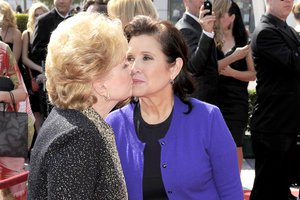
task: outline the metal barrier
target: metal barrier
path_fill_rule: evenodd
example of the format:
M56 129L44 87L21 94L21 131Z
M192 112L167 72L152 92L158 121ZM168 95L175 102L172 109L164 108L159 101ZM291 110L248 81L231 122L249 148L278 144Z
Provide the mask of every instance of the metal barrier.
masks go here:
M19 174L8 178L6 179L0 180L0 189L8 188L8 187L24 182L26 182L28 177L29 171L25 171L25 172Z

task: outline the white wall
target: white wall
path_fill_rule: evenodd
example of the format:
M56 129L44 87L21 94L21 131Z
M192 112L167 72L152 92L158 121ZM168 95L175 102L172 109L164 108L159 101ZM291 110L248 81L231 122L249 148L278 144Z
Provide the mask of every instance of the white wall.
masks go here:
M252 6L254 15L255 27L260 21L261 16L265 13L266 6L265 1L261 0L252 0Z
M32 0L6 0L11 6L13 10L15 10L17 5L21 5L21 6L24 12L25 8L26 9L30 8L30 7L32 4ZM25 7L24 3L25 5L26 3L26 8Z
M159 14L160 19L167 20L168 18L168 1L166 0L154 0L153 2Z

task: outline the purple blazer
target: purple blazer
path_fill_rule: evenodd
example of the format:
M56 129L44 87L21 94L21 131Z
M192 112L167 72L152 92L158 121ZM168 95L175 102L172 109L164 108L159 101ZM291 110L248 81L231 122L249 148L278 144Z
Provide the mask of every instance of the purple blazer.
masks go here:
M186 105L181 102L179 98L175 96L175 101L172 119L169 129L165 137L159 140L161 147L161 170L163 182L169 199L180 200L197 200L201 199L210 200L243 200L243 191L239 174L236 149L236 146L220 112L217 107L192 98L193 109L191 113L187 115L183 113L188 109ZM143 177L143 164L144 160L143 152L145 145L138 138L134 126L133 116L135 104L130 104L111 113L110 113L106 120L114 129L117 146L125 177L128 192L130 200L139 200L143 199L142 183Z

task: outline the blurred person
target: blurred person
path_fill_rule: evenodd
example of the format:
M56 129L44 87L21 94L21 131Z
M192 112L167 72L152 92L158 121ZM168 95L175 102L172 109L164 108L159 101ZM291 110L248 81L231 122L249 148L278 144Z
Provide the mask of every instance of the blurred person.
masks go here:
M34 26L37 18L41 15L49 11L48 7L44 4L40 2L36 2L38 3L33 3L29 10L28 15L27 29L22 33L22 63L30 70L32 74L32 78L36 79L37 83L38 83L42 84L43 82L44 77L43 70L42 66L37 64L33 61L31 59L31 48L34 29ZM35 90L30 96L31 107L34 114L36 120L35 123L35 127L37 132L38 132L43 120L42 117L40 106L39 96L39 92Z
M267 0L267 9L260 22L252 34L252 39L251 44L255 67L257 74L257 84L256 88L257 98L250 123L252 143L255 157L255 178L250 200L271 199L276 199L285 200L290 199L290 182L293 171L291 170L294 164L295 157L293 156L296 146L297 136L300 132L300 55L300 40L299 36L295 30L286 24L286 20L292 9L294 0Z
M119 20L111 20L98 13L92 14L83 12L62 22L52 34L48 48L48 52L46 60L46 74L47 80L46 85L50 100L54 107L42 126L36 140L31 156L27 200L62 199L128 199L126 186L115 142L114 134L110 126L103 120L110 111L118 102L131 96L132 92L132 82L129 65L125 60L126 52L128 45Z
M28 141L29 147L33 133L33 126L34 120L30 112L30 108L25 88L22 82L22 78L15 59L10 47L6 44L0 41L0 77L5 76L9 78L12 82L14 86L11 91L13 94L15 99L17 111L23 112L27 112L29 114L28 123ZM24 165L25 161L24 158L12 157L0 157L0 180L6 179L13 176L18 174L24 172ZM17 184L6 189L1 190L0 195L0 199L7 199L26 200L26 182ZM13 103L10 96L9 91L2 89L7 86L0 85L0 101L9 104L6 108L6 111L14 111L13 107ZM29 107L21 108L21 102L24 101L25 106L29 106ZM1 103L0 110L4 109Z
M218 66L216 54L216 49L214 41L214 24L216 19L214 14L203 16L209 12L209 10L204 10L203 4L205 0L183 0L185 8L185 12L180 20L176 23L176 27L180 30L188 46L188 58L187 69L191 72L196 83L196 89L192 96L198 99L209 103L216 104L217 102L218 69Z
M143 15L148 16L154 19L158 19L159 17L158 13L152 1L150 0L109 0L107 7L108 11L108 15L112 17L118 18L122 21L123 27L131 21L135 16L139 15Z
M51 34L53 31L58 25L61 22L71 16L69 14L71 8L72 0L53 0L54 8L50 11L38 18L35 27L33 34L32 43L32 52L31 52L34 57L33 61L39 65L41 65L43 61L45 61L46 56L47 52L47 45L48 45Z
M299 1L295 3L293 7L292 12L296 21L296 26L294 27L297 32L300 33L300 1Z
M253 60L249 44L248 46L249 37L243 22L242 16L238 5L232 0L230 6L227 12L223 13L218 17L217 22L220 26L220 29L215 30L216 36L219 32L221 36L220 41L217 44L217 57L220 70L220 74L218 88L218 102L217 104L220 109L228 127L235 141L237 148L238 160L240 172L243 164L243 137L246 130L248 119L248 85L249 81L254 81L256 78ZM216 10L215 13L219 13L222 8L226 7L226 1L222 0L215 0L212 7ZM238 51L244 51L244 57L240 59L237 59ZM229 58L227 62L223 60Z
M114 129L117 146L128 190L129 199L133 200L148 199L176 199L243 200L243 193L238 168L236 151L234 142L218 108L214 106L189 97L193 90L193 84L185 65L187 61L187 47L180 33L170 22L154 20L146 16L137 16L125 28L125 33L129 42L129 48L127 54L127 59L131 67L133 83L133 92L134 100L131 104L110 113L106 120Z
M48 12L39 17L36 22L34 32L33 31L31 54L31 60L38 65L44 67L44 65L47 53L47 48L51 34L55 30L59 23L71 16L71 8L72 0L53 0L54 8ZM47 117L50 111L51 106L49 104L45 89L45 85L41 83L40 88L39 94L40 107L43 118L43 121Z
M0 40L9 45L10 48L13 52L15 58L18 64L18 62L21 56L22 46L21 33L17 26L15 14L11 7L9 3L3 0L0 0L0 28L1 26L0 33Z
M17 5L16 10L17 13L23 13L23 11L21 5Z
M97 12L107 14L107 1L103 0L87 0L84 5L83 10L83 11L92 12Z

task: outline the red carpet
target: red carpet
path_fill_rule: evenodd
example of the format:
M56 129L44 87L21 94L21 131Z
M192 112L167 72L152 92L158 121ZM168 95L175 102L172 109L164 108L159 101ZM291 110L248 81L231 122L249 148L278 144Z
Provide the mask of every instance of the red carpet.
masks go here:
M244 190L244 200L249 200L250 195L251 191L249 190ZM298 196L298 191L300 190L291 189L293 190L291 190L293 195L296 196Z

